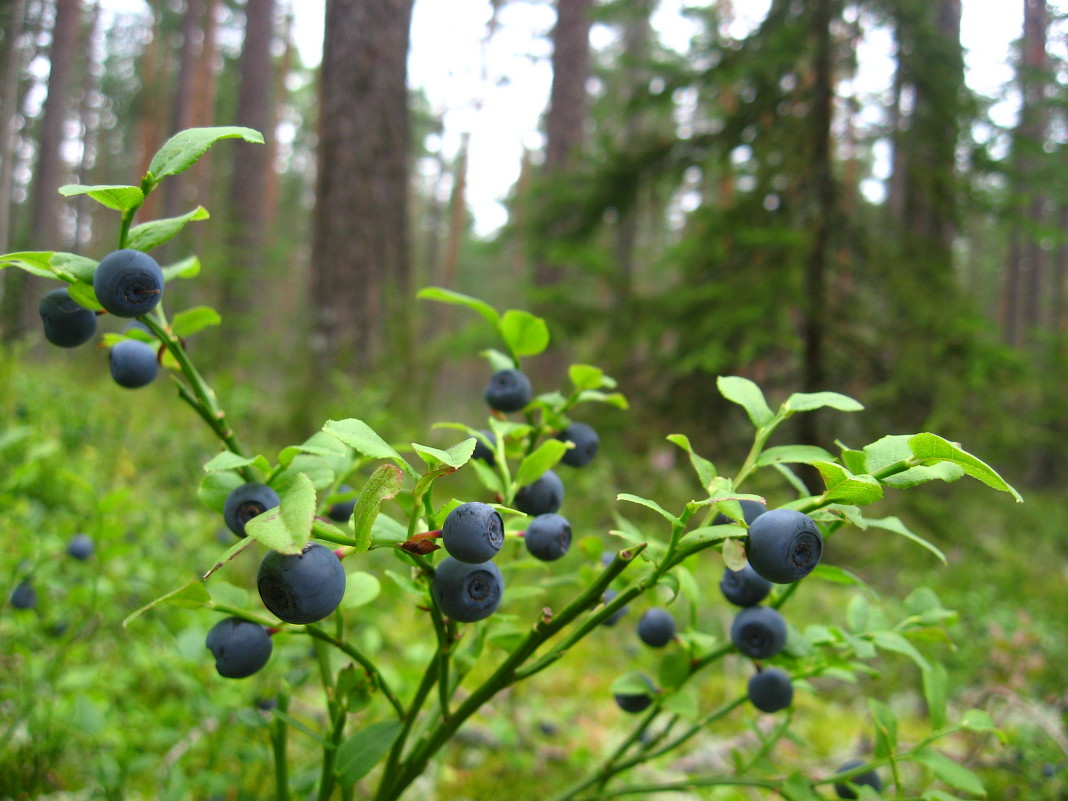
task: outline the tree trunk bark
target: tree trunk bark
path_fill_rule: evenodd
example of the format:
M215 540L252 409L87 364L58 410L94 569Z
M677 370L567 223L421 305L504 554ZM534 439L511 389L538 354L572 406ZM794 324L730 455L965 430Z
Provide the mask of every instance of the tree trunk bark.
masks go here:
M19 93L18 89L23 68L22 53L20 46L25 8L25 0L14 0L10 7L4 38L2 85L0 92L0 251L5 253L13 250L11 231L12 191L14 176L14 158L16 139L16 123Z

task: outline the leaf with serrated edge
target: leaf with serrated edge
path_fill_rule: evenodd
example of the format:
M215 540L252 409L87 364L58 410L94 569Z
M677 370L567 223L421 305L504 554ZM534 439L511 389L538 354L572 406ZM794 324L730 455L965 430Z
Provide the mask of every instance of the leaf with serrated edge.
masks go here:
M671 434L666 439L687 452L691 463L703 488L707 489L712 481L717 475L716 467L711 461L697 454L693 449L688 436L681 434Z
M162 268L165 283L178 278L193 278L200 274L201 267L201 263L198 257L194 256L190 256L171 265Z
M908 445L914 457L927 463L949 461L958 465L970 476L995 489L1010 493L1019 503L1023 500L1019 493L988 465L973 455L963 450L960 446L934 434L921 432L908 440Z
M768 448L761 453L756 462L758 467L766 466L778 463L791 463L810 464L816 461L826 461L831 462L835 459L829 452L819 446L805 445L786 445Z
M0 256L0 269L7 267L15 267L40 277L49 278L54 278L55 274L51 267L51 259L54 254L53 252L16 252Z
M224 139L239 138L251 143L263 144L264 140L261 133L250 128L235 126L218 126L186 129L177 133L168 139L152 159L145 177L149 186L153 186L165 177L181 173L190 167L217 142Z
M617 495L617 500L625 501L644 506L656 512L672 523L676 525L679 521L677 517L666 510L654 501L635 495L627 493L622 493Z
M516 473L515 480L516 484L521 487L531 484L556 465L569 448L568 444L560 440L550 439L543 442L537 449L522 460Z
M461 305L479 314L496 330L499 326L500 316L492 306L476 298L451 290L439 287L429 287L421 290L417 293L417 298L455 305Z
M840 465L832 462L815 461L811 464L819 471L826 484L826 499L857 505L864 505L880 499L883 495L882 487L872 476L864 474L860 475L854 475Z
M936 546L913 532L896 516L890 516L880 519L867 518L867 525L896 533L909 539L932 553L944 563L948 563L945 554Z
M507 344L511 352L518 356L534 356L543 352L549 344L550 336L546 322L541 318L522 310L511 309L506 311L500 320L499 328L501 336Z
M171 333L175 336L184 339L208 327L218 325L222 322L218 311L206 306L199 306L190 309L184 310L176 314L170 323Z
M356 541L355 550L361 552L368 550L372 544L374 524L380 512L380 505L384 500L393 499L400 490L403 483L403 475L400 469L394 465L381 465L371 476L361 491L354 506L352 521Z
M823 408L829 408L845 412L857 412L863 410L863 405L849 396L834 392L823 391L811 393L794 393L786 401L784 405L790 412L800 412L811 411Z
M337 421L328 419L322 430L364 455L372 458L391 459L395 461L401 469L414 478L418 479L419 475L403 458L396 450L382 439L369 425L358 419L351 418Z
M148 610L162 604L173 604L183 606L198 607L211 605L211 597L201 580L197 579L191 581L172 591L152 601L131 613L122 622L123 629L132 621Z
M256 543L256 540L246 537L240 539L225 552L212 567L203 574L202 578L206 580L214 573L242 552Z
M289 483L279 491L280 505L249 520L245 528L246 534L271 549L284 554L299 554L309 540L316 509L316 492L311 479L305 473L297 473Z
M148 251L169 241L184 229L189 222L210 219L210 214L201 205L191 211L179 216L154 220L137 225L130 230L127 240L127 247L144 251Z
M754 425L759 429L765 426L773 420L774 414L768 405L761 389L756 383L747 378L736 376L719 376L717 380L717 387L724 398L743 407Z
M73 184L60 187L58 192L65 197L69 197L86 194L106 207L118 211L123 212L138 208L144 201L145 196L140 187L125 185L78 185Z

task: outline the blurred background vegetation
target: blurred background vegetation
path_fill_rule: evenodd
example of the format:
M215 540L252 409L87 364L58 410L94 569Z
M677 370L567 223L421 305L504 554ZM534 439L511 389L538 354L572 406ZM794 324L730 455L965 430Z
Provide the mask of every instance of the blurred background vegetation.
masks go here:
M776 401L792 391L835 390L860 398L868 410L855 420L816 414L788 434L805 443L863 445L883 434L933 430L986 459L1026 495L1023 508L959 484L884 502L951 555L945 568L922 551L866 534L836 542L833 557L894 598L931 585L960 616L945 655L960 705L988 707L1012 734L1007 746L961 753L987 775L992 797L1066 799L1067 511L1061 486L1068 472L1066 323L1068 131L1064 19L1044 0L1023 0L1013 74L994 96L969 87L961 38L962 0L772 0L756 25L740 31L730 0L696 2L684 14L695 35L685 50L667 44L653 21L657 0L491 0L485 4L485 40L491 43L515 6L545 7L555 23L545 33L553 75L540 146L524 152L502 229L478 235L465 187L477 149L443 150L444 115L405 75L413 0L329 0L322 63L306 65L293 37L296 0L154 0L142 6L78 0L4 0L0 15L0 251L68 250L99 258L115 246L118 219L86 198L63 200L59 185L137 183L155 149L174 131L195 125L244 124L264 131L267 147L229 143L152 197L141 218L179 215L201 204L213 214L156 253L164 264L196 253L204 272L168 296L168 303L216 305L225 322L190 345L248 442L265 451L304 438L328 417L359 416L396 441L423 440L432 420L476 418L488 368L474 355L491 341L476 319L413 301L417 288L437 284L547 316L557 349L528 365L541 386L559 386L566 361L591 361L616 377L633 408L588 420L601 430L607 459L576 491L605 504L573 514L594 531L608 527L616 489L683 502L690 492L664 436L681 430L718 463L740 462L749 434L743 418L714 392L717 374L748 375ZM118 621L215 555L217 523L193 496L213 444L161 383L131 395L102 379L104 354L62 354L44 346L35 312L43 287L17 270L4 270L0 300L0 524L10 544L0 563L11 588L31 569L50 590L37 613L0 612L4 737L0 742L0 798L92 788L93 797L254 798L260 776L239 766L267 755L258 684L219 684L203 652L204 618L175 609L120 632ZM508 718L490 742L532 745L500 769L438 776L442 797L484 797L543 758L562 768L608 714L567 708L564 722ZM862 53L881 41L893 74L884 92L866 93L857 81ZM97 537L100 551L89 566L55 558L76 530ZM864 716L855 699L842 698L817 721L847 727ZM1004 103L1016 110L1007 124L989 112ZM817 605L834 610L837 588Z

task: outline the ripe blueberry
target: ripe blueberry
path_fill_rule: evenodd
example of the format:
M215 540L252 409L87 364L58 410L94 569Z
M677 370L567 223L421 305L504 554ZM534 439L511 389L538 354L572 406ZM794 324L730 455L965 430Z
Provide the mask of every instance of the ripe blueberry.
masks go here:
M719 585L722 595L731 603L741 607L748 607L757 605L769 594L773 584L758 574L748 563L741 570L737 571L726 569Z
M480 430L480 434L485 437L485 441L480 437L475 437L476 443L472 454L472 458L481 460L491 467L495 466L496 460L495 450L496 442L496 438L494 434L487 430Z
M132 389L145 386L153 381L158 371L157 353L154 347L137 340L122 340L110 349L109 364L112 377L121 386Z
M10 602L13 607L17 609L28 610L36 608L38 601L38 594L31 580L32 579L24 579L15 587L10 597Z
M562 504L564 493L563 483L557 474L552 470L548 470L532 483L520 488L515 496L513 506L518 510L533 517L557 512Z
M776 609L769 607L753 606L740 610L732 622L730 634L732 642L741 653L753 659L768 659L779 653L785 645L787 638L787 628L784 618Z
M533 396L533 390L529 378L521 371L517 369L504 369L496 372L492 375L484 394L484 398L487 404L493 409L500 412L514 412L523 409L531 400Z
M652 704L654 699L655 689L650 679L643 674L641 677L649 689L647 693L627 694L615 694L614 697L617 704L622 711L633 714L641 712L648 708Z
M236 535L242 538L246 537L245 526L248 521L266 511L279 505L280 499L274 490L265 484L252 482L238 486L230 492L224 504L223 514L227 527Z
M272 652L272 640L265 626L235 617L231 617L220 621L210 630L206 638L206 647L214 654L217 670L221 676L229 678L244 678L257 672L266 664Z
M496 611L502 598L504 586L500 570L494 563L489 561L479 564L465 563L451 556L445 558L436 568L432 586L432 593L436 602L443 613L457 622L473 622L484 619Z
M836 793L840 799L858 799L858 794L848 785L868 786L877 791L881 790L881 780L876 770L872 769L852 777L847 780L834 785ZM864 760L854 759L846 762L839 766L835 773L840 773L857 768L865 764Z
M96 313L91 310L77 304L71 297L66 287L49 291L39 302L39 310L46 339L54 345L66 348L72 348L87 342L95 334L97 327Z
M148 254L132 249L122 249L109 254L101 260L93 275L93 287L99 303L110 313L118 317L131 318L146 314L156 307L162 298L164 286L164 276L159 264Z
M657 648L664 647L675 638L676 630L676 624L672 615L665 609L658 607L653 607L646 611L639 621L637 628L639 638L647 645Z
M609 617L602 621L602 625L613 627L629 610L629 606L625 605L621 607ZM604 592L603 598L605 605L609 603L619 594L614 590L609 589Z
M793 693L792 680L783 670L773 667L766 668L755 674L748 681L748 693L749 699L758 710L767 713L772 713L788 707L792 703Z
M765 504L758 501L743 499L738 502L741 507L744 519L747 525L751 525L756 518L766 512L767 508ZM728 516L720 512L713 521L713 525L723 525L736 523Z
M88 535L83 533L79 533L74 535L68 543L67 552L73 558L84 561L89 559L92 555L94 546L92 538Z
M746 553L750 564L761 576L775 583L792 583L808 575L820 561L823 544L823 539L818 527L809 516L799 511L788 509L775 509L767 512L756 518L750 526L746 543Z
M286 555L273 550L265 555L258 568L257 583L262 601L268 609L283 621L296 624L311 623L325 618L335 610L343 598L346 587L346 574L337 555L331 550L317 543L308 543L300 554Z
M560 459L563 464L574 467L582 467L589 463L596 455L599 444L599 437L596 431L590 426L581 422L573 422L557 434L556 438L562 441L573 443L573 447L569 448Z
M447 516L442 527L442 541L447 552L454 558L466 563L477 564L490 560L498 553L504 543L504 525L500 514L492 507L484 503L476 502L469 502L456 507Z
M571 528L569 521L555 512L536 516L525 531L524 540L528 551L536 558L543 561L553 561L560 558L566 554L570 547L572 535Z

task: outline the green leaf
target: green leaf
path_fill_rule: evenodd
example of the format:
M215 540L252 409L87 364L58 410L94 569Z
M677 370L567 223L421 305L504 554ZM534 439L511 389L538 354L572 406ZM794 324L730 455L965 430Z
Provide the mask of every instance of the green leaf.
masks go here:
M357 553L369 550L373 540L372 534L375 522L380 512L380 505L384 500L393 499L400 490L403 483L403 472L395 465L382 465L375 470L362 489L354 506L352 521Z
M436 301L449 304L462 306L478 313L497 331L500 324L500 316L494 308L485 302L470 296L444 288L436 287L429 287L421 290L417 293L417 298Z
M890 707L886 704L874 698L868 698L868 707L873 719L876 738L875 757L880 758L886 758L897 752L897 719Z
M661 707L664 711L688 721L696 721L700 715L698 698L692 687L678 690L667 695L660 700Z
M703 488L708 489L710 484L717 475L717 471L714 464L709 460L696 454L687 436L682 434L671 434L665 439L686 451L693 467Z
M60 187L58 192L65 197L69 197L86 194L106 207L117 211L124 212L138 208L143 204L145 197L144 193L140 187L125 185L83 185L71 184Z
M726 399L743 407L746 411L755 427L762 428L772 421L774 414L768 405L761 389L756 383L746 378L735 376L719 376L717 380L717 386L719 391Z
M64 252L54 252L50 259L50 264L55 275L69 282L79 282L91 285L98 262L82 255Z
M381 584L379 580L374 574L364 571L353 571L348 574L347 578L345 594L342 602L345 608L354 608L365 605L375 600L381 592Z
M251 143L264 144L263 134L250 128L235 126L222 126L185 129L172 136L153 157L144 178L149 190L159 183L162 178L183 172L193 165L215 143L224 139L239 138Z
M931 433L922 433L914 436L907 441L914 458L930 463L948 461L957 464L968 475L995 489L1009 493L1019 502L1024 501L1019 493L988 465L976 457L960 448L960 446Z
M512 357L496 349L490 349L482 350L479 354L488 360L491 368L494 372L507 369L514 369L518 366Z
M82 282L76 282L68 285L68 291L72 299L80 305L95 311L100 311L104 309L96 297L95 292L91 284Z
M980 778L972 771L931 748L926 748L915 754L913 758L930 769L937 778L957 790L968 794L972 797L986 797L986 791Z
M786 411L790 413L811 411L826 407L845 412L855 412L863 410L864 406L851 397L833 392L824 391L812 393L794 393L783 404Z
M191 256L171 265L162 268L165 282L169 282L178 278L193 278L200 274L201 266L201 261L195 256Z
M913 467L880 479L881 483L895 489L905 489L934 480L939 480L950 483L962 478L965 474L963 468L952 462L941 462L936 464Z
M863 448L864 460L864 471L870 474L874 474L891 465L908 460L913 456L908 444L912 435L887 435Z
M569 378L575 389L579 391L586 390L594 390L604 388L614 388L616 384L614 380L608 377L601 368L595 366L582 364L572 364L569 368Z
M865 596L858 593L853 596L847 606L846 615L847 624L854 633L861 634L866 633L868 629L870 606Z
M668 690L674 690L682 686L689 677L691 669L689 656L681 649L672 649L667 651L661 659L658 670L658 682L660 686Z
M440 465L446 465L454 470L464 466L470 459L475 446L475 438L471 437L462 441L446 450L442 450L423 445L412 443L413 448L430 468L434 468Z
M619 393L607 393L596 390L583 390L578 394L577 401L581 403L590 402L597 402L607 404L619 409L625 410L629 408L628 402L623 394Z
M945 666L938 662L932 662L922 672L922 680L928 715L932 728L940 729L946 725L946 713L948 689L948 674Z
M210 215L204 207L199 206L183 215L146 222L133 227L130 231L127 240L127 247L146 252L170 240L184 229L188 222L210 219Z
M929 551L944 563L948 563L945 554L936 546L913 532L895 515L880 519L866 519L867 525L896 533L914 542Z
M813 792L811 781L798 771L795 771L784 780L781 789L782 796L789 801L818 801L821 797Z
M961 720L961 726L967 730L978 732L990 732L995 733L1004 743L1005 739L1005 735L1001 730L997 728L993 719L986 711L979 709L971 709L965 712Z
M899 653L909 657L921 670L929 668L929 664L919 651L903 635L890 631L877 631L872 636L873 642L878 648Z
M413 478L418 479L419 475L392 446L387 443L369 426L361 420L351 418L339 421L328 420L322 430L366 456L375 459L390 459L396 462L398 466Z
M221 471L234 471L244 467L254 465L265 472L270 472L271 468L270 463L261 455L250 457L242 456L229 451L222 451L204 465L204 470L209 473Z
M279 493L280 505L253 518L246 524L246 534L270 549L285 554L299 554L309 540L316 509L316 491L311 479L305 473L298 473Z
M538 448L523 459L518 468L515 477L516 485L520 487L526 486L532 483L557 464L568 449L567 443L556 439L547 439Z
M501 318L499 326L500 333L511 353L517 356L534 356L543 352L548 346L550 339L549 331L546 322L542 319L524 310L507 310Z
M0 269L8 267L15 267L38 276L51 279L56 277L51 267L51 259L55 252L15 252L0 256Z
M723 542L722 551L722 557L727 568L737 571L743 569L747 562L745 551L744 543L742 539L727 539Z
M232 490L246 482L238 473L231 471L210 472L202 481L198 489L198 496L204 504L218 513L222 514L226 499Z
M139 608L126 617L122 623L123 628L127 627L129 623L145 612L159 605L170 604L186 607L203 607L211 604L211 598L203 582L199 579L195 579Z
M610 693L614 695L654 695L655 692L648 678L640 672L636 671L630 671L617 677L613 682L610 688Z
M866 474L854 475L837 463L821 461L815 461L811 464L819 471L826 485L826 499L861 506L875 501L883 497L883 490L878 481L871 476Z
M173 335L182 338L186 338L208 327L221 324L221 317L217 311L207 306L199 306L190 309L184 310L174 315L170 325Z
M631 502L651 509L659 514L674 525L680 522L678 518L666 510L653 500L648 499L635 495L627 493L622 493L617 495L617 500Z
M833 462L834 456L821 447L808 445L786 445L769 448L761 453L756 462L757 467L769 466L774 464L789 463L811 464L818 461Z

